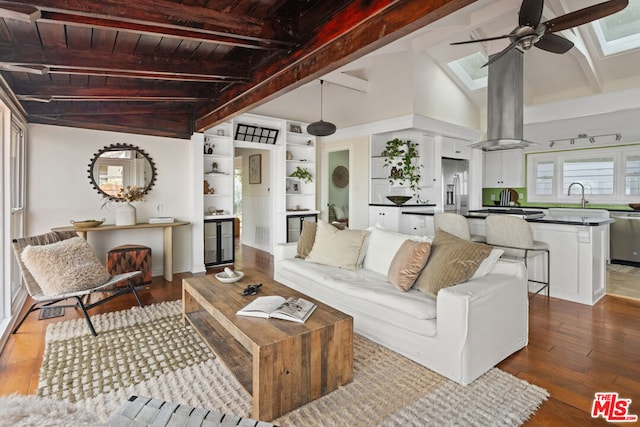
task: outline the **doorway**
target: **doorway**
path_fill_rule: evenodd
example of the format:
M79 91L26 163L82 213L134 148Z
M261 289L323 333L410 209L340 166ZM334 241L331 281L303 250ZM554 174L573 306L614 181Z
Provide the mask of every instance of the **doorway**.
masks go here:
M350 197L349 160L350 154L349 150L341 150L339 151L333 151L328 153L328 171L327 175L328 179L327 187L328 191L327 198L327 206L328 222L332 223L336 222L348 226L349 221Z

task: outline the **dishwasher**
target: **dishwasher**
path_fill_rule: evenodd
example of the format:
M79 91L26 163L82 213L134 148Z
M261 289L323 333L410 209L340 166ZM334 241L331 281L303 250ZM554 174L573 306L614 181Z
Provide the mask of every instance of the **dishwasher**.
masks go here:
M612 212L611 217L615 222L610 225L610 255L612 263L640 266L640 212L627 213L617 212Z

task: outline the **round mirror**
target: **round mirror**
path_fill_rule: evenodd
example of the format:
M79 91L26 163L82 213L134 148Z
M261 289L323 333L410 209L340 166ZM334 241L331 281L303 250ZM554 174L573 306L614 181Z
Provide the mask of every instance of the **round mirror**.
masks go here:
M142 150L135 146L127 144L112 144L96 153L90 163L88 173L92 185L102 196L110 200L123 200L117 196L121 190L127 187L136 187L144 189L144 194L148 193L154 184L156 177L155 165L149 156Z

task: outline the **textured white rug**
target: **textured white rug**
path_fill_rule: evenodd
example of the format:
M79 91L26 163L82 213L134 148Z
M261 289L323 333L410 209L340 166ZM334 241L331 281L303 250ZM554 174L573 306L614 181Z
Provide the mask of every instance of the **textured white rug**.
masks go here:
M251 416L251 397L200 340L192 329L183 326L180 315L181 303L176 301L91 317L99 336L91 337L83 319L52 324L47 331L46 346L37 395L73 402L105 418L131 395L140 395L247 417ZM458 425L509 426L523 424L548 396L547 391L494 368L470 385L463 387L357 334L354 340L354 378L353 382L276 420L277 424L284 426Z

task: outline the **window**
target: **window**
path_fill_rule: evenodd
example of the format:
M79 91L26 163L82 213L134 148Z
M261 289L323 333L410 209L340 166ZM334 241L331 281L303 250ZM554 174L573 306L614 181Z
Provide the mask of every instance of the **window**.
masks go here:
M448 63L449 68L453 71L460 80L466 85L469 90L475 90L483 88L487 86L488 72L488 67L482 67L487 61L486 56L480 52L476 52L476 53Z
M553 194L554 168L554 161L540 161L535 163L535 194L548 196Z
M563 193L568 193L569 186L573 182L579 182L584 185L586 194L599 195L614 195L614 157L595 157L597 158L575 159L565 160L562 165L563 185Z
M622 52L640 47L640 2L636 1L631 1L625 9L619 12L601 19L593 21L592 25L604 55L609 55Z
M625 176L624 180L625 186L625 190L624 194L628 196L636 196L640 195L640 155L630 155L625 157Z
M564 203L575 203L578 190L573 186L571 195L567 193L572 182L580 182L590 203L613 204L626 203L636 200L640 192L640 145L626 146L537 153L527 153L527 189L529 202Z

